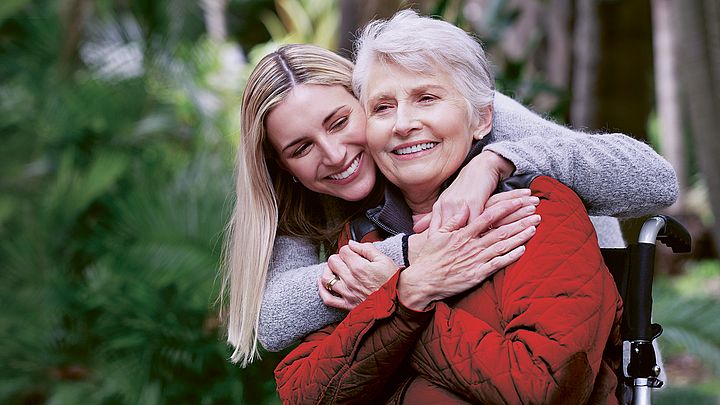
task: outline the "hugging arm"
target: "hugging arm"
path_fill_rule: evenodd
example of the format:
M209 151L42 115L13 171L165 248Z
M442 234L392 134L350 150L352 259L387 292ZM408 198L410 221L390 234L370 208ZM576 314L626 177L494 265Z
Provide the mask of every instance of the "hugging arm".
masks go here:
M587 134L575 131L542 118L507 96L496 91L494 105L494 121L489 145L484 148L509 160L515 167L515 174L536 173L555 178L569 187L579 195L591 215L606 215L628 217L652 213L671 204L676 200L678 192L677 178L671 165L649 146L623 134Z
M261 308L258 338L263 347L270 351L280 351L312 332L343 319L347 312L324 305L318 294L317 280L325 268L326 263L319 263L317 250L309 241L295 237L279 236L276 240L271 261ZM402 235L397 236L374 244L380 251L394 260L398 265L402 265Z

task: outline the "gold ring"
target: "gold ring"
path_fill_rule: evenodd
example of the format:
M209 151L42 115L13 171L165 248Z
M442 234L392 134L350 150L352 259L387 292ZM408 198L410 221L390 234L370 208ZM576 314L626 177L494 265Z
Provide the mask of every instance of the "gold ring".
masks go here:
M336 275L334 275L333 279L326 283L326 288L329 292L333 293L333 287L336 282L340 280L340 278Z

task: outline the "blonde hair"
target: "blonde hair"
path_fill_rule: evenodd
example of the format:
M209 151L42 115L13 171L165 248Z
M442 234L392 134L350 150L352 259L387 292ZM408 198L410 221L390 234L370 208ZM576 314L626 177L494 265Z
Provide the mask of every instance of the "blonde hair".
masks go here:
M388 20L375 20L367 25L354 44L355 54L355 67L352 80L355 93L365 107L367 102L367 94L366 87L371 66L375 62L396 65L415 73L423 74L434 73L438 68L447 73L467 102L470 112L474 118L492 104L494 93L494 81L490 66L482 47L475 37L455 25L441 20L419 15L414 10L401 10Z
M294 182L291 174L280 166L276 152L269 143L265 123L267 117L274 107L281 103L296 86L303 84L341 86L351 93L352 62L330 51L316 46L295 44L284 46L264 57L251 73L244 92L241 109L241 137L236 166L236 203L228 225L224 257L224 276L220 294L221 317L227 324L227 339L234 349L230 361L240 362L243 367L258 358L257 332L261 303L276 233L309 238L318 245L325 243L332 247L339 230L339 225L367 202L339 204L342 209L351 211L337 221L329 221L326 209L339 199L327 196L320 198L322 203L318 205L318 194Z

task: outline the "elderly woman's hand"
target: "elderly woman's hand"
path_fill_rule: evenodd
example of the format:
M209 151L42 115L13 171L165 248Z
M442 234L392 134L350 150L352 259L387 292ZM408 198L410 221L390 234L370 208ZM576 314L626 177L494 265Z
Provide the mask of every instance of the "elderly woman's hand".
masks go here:
M536 212L536 207L539 203L539 199L531 195L531 190L527 189L519 189L496 194L490 197L484 208L487 209L503 201L517 200L518 204L518 208L507 215L499 219L491 225L486 233L490 233L496 244L512 237L530 226L537 226L539 222L539 217L530 218ZM423 247L431 230L427 230L410 236L408 246L408 255L407 259L410 264L414 263ZM509 240L508 244L513 243ZM468 222L473 221L470 218Z
M453 296L475 286L489 277L495 272L518 260L524 252L524 245L535 233L535 227L540 221L539 215L531 215L520 220L503 225L495 229L490 228L491 224L496 224L516 212L524 210L523 198L502 199L491 205L476 219L468 223L469 211L467 207L455 215L436 232L430 232L427 239L417 257L401 274L398 286L399 300L410 309L423 310L433 301Z
M464 167L450 186L442 193L434 204L431 212L416 221L414 225L414 231L419 233L428 228L435 231L439 229L442 223L446 222L457 213L464 205L470 208L469 222L478 217L488 205L489 199L500 181L510 176L516 170L511 162L491 151L483 151Z
M362 302L382 285L389 280L398 268L392 259L382 253L370 243L361 243L351 240L348 245L342 247L337 254L329 256L325 270L319 279L319 294L324 303L329 306L350 311ZM332 282L331 291L326 287ZM338 281L331 281L337 277Z

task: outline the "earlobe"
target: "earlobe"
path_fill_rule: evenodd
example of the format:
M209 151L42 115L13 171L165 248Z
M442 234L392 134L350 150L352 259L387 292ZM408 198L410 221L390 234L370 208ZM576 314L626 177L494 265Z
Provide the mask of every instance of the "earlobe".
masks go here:
M477 124L478 124L473 132L473 138L476 140L480 140L486 136L492 129L493 108L491 104L482 111L480 113Z

